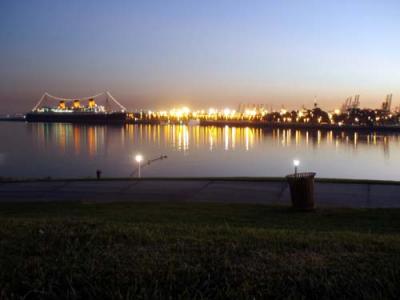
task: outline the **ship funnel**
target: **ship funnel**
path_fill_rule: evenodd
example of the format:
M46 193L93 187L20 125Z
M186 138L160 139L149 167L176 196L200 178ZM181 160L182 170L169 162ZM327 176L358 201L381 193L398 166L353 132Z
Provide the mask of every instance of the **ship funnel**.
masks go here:
M80 101L78 100L74 100L73 103L73 108L78 109L80 108Z
M92 99L94 98L90 99L89 98L88 107L92 109L95 108L96 104L94 99Z
M59 102L58 108L64 110L66 109L66 106L65 101L62 100L60 101Z

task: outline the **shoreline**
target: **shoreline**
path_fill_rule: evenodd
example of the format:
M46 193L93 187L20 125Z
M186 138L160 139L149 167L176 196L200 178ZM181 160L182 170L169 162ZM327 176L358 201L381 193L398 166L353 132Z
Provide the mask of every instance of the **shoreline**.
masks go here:
M3 183L18 183L41 182L105 182L109 181L113 182L124 181L169 181L208 181L245 182L286 182L286 177L261 177L243 176L215 177L211 176L189 177L143 177L139 178L135 177L102 177L100 180L95 177L0 177L0 185ZM400 185L400 180L387 180L375 179L353 178L326 178L316 177L314 182L325 183L350 184L366 184L389 185Z
M237 121L215 120L212 121L208 120L200 120L198 124L193 125L186 121L184 122L166 122L159 120L128 120L125 122L119 125L122 126L130 124L135 125L176 125L197 126L234 127L243 127L267 129L283 129L306 130L316 130L340 132L400 132L400 124L396 125L376 125L372 126L362 125L358 126L354 125L319 124L299 123L275 123L259 121ZM86 124L90 125L113 126L118 124L91 122L29 122L32 123L52 123L75 124L80 124L78 125ZM28 122L23 118L0 118L0 122Z

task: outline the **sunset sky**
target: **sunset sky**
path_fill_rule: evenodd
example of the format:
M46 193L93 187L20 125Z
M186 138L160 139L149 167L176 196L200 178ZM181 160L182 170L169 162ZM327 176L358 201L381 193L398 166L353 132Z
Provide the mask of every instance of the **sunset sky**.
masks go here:
M327 108L338 107L347 96L361 94L361 106L377 107L388 92L394 94L394 105L400 105L400 1L368 0L336 1L198 0L121 1L83 0L0 0L0 113L30 110L44 92L66 97L87 96L107 89L128 108L167 108L177 105L186 105L196 108L212 105L216 107L230 106L234 108L240 103L265 103L279 109L283 105L290 108L312 105L315 95L321 105Z

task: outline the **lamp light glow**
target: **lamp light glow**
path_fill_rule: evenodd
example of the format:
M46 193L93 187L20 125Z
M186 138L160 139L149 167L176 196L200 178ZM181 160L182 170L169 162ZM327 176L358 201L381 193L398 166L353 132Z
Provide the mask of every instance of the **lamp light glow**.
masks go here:
M143 161L143 156L139 154L135 156L136 163L137 162L139 163Z

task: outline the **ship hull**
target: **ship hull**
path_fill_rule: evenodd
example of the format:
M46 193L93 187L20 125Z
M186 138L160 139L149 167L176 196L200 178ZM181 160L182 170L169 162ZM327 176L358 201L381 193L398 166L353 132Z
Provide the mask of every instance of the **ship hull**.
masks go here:
M37 112L31 112L26 114L26 122L47 122L70 123L85 123L108 124L121 124L125 123L126 119L126 113L121 112L105 113L92 113L76 112L72 113L46 112L41 113Z

